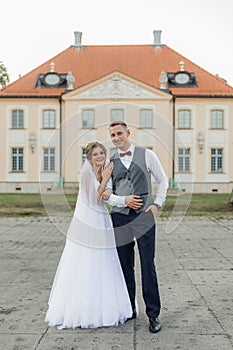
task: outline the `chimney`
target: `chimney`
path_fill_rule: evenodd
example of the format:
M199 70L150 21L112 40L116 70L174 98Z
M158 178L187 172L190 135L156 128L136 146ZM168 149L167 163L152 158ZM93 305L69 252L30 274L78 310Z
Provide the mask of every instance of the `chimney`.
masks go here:
M55 69L55 64L56 63L52 62L50 64L50 72L55 72L54 67Z
M83 47L81 43L82 33L83 32L76 31L74 32L75 40L74 49L82 49Z
M154 37L154 41L153 48L160 48L162 47L161 40L161 32L163 31L159 30L155 30L153 31Z
M180 71L184 71L185 69L184 68L185 62L184 61L180 61L179 63L180 67Z

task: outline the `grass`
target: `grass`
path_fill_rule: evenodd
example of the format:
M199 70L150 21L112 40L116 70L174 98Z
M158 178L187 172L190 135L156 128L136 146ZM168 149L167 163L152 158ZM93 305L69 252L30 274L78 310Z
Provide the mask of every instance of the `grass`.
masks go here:
M179 200L180 202L181 211L186 209L186 216L209 216L217 218L226 217L233 218L233 206L229 202L229 194L193 194L191 195L182 195L179 197L173 196L175 197L168 197L165 203L163 214L165 217L170 215L173 209L175 204L179 207Z
M63 194L51 194L42 196L39 194L4 194L0 194L0 217L38 216L48 216L46 208L49 208L49 213L57 214L67 212L72 213L75 207L77 195L73 194L61 195ZM221 217L233 218L233 205L228 203L229 198L229 194L197 194L189 195L183 194L179 196L168 196L165 202L165 204L161 213L161 217L169 217L174 209L179 215L179 212L187 216L210 216L216 218L223 218Z

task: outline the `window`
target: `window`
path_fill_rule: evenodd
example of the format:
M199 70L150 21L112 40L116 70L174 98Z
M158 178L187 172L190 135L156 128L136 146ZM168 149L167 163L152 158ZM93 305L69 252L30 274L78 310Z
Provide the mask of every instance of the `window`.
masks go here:
M24 111L22 110L13 110L12 113L12 127L13 129L20 128L24 128Z
M23 170L23 148L12 148L12 172L22 172Z
M88 109L87 110L83 110L82 115L82 127L85 128L94 128L94 110Z
M124 111L120 109L115 109L111 110L111 122L116 121L123 121L124 119Z
M43 128L55 128L56 120L56 115L55 110L53 110L47 109L49 110L44 110L43 113Z
M211 172L221 172L223 171L222 166L223 150L221 149L211 149Z
M178 151L178 168L179 172L189 172L190 170L190 149L188 148L179 148Z
M152 110L148 109L143 109L141 110L140 111L140 127L143 128L152 128L153 120L153 114Z
M178 128L183 129L190 129L191 127L191 114L190 110L179 110L178 113Z
M44 148L44 171L55 171L55 148Z
M224 117L223 110L212 110L211 113L211 128L214 129L223 129L224 125Z

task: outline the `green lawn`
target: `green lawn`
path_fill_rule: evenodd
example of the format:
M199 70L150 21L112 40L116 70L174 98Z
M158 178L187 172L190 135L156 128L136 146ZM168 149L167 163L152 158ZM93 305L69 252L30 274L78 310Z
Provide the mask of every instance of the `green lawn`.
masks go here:
M233 218L233 206L229 202L229 194L193 194L189 196L184 194L184 199L182 200L183 195L181 195L180 199L181 205L180 203L181 211L187 210L185 216L209 216L217 218L226 217ZM163 216L169 216L174 207L175 203L179 204L179 198L175 196L168 196L165 204L164 209Z
M61 195L61 194L51 194L41 197L41 194L20 194L0 194L0 217L11 216L48 216L46 209L47 209L49 213L53 213L58 214L67 211L70 213L74 210L77 196L74 194ZM184 214L187 216L209 216L217 218L226 217L233 218L233 206L228 203L229 199L229 194L196 194L190 195L182 194L179 196L168 196L165 203L163 210L161 213L161 217L166 217L170 216L173 209L178 213Z

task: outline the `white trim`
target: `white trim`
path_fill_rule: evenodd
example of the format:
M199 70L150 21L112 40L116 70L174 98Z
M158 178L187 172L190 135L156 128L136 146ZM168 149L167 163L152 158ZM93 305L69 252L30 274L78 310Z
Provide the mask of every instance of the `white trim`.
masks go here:
M6 138L5 171L5 177L6 181L24 182L28 181L28 157L29 151L28 138L29 116L29 107L26 105L15 104L11 104L6 107ZM12 168L11 165L12 159L10 150L13 146L15 148L19 147L23 147L23 173L15 173L11 172ZM11 124L11 120L12 116L11 111L14 109L19 109L24 111L24 129L12 129ZM25 140L24 144L12 145L10 142L10 135L11 131L24 134L24 140Z
M223 182L229 182L229 163L228 159L229 155L229 106L225 104L220 104L217 103L213 104L206 104L206 122L205 133L206 137L205 144L205 159L207 160L205 166L205 183L212 182L216 182L214 183ZM211 169L210 167L211 161L210 148L217 148L220 147L223 149L223 173L210 173ZM224 129L211 129L211 114L210 112L214 109L220 109L224 111ZM210 133L220 132L224 134L225 143L213 144L210 141Z
M59 161L60 163L60 106L57 104L42 104L38 106L37 123L37 133L38 137L37 146L37 175L38 173L37 180L39 182L53 182L58 180L60 166ZM55 170L51 172L44 172L43 165L43 156L44 158L43 149L46 148L55 148ZM47 129L43 129L43 110L50 109L55 110L56 116L55 124L55 128ZM47 142L42 141L47 136Z
M198 131L197 130L196 105L190 104L180 104L176 103L175 110L175 115L176 125L177 123L175 130L176 134L175 141L175 151L174 149L175 157L175 164L179 165L178 164L178 148L185 147L191 148L190 149L190 167L192 174L188 175L192 177L192 182L195 182L196 178L196 153L197 147L196 140ZM178 111L185 109L192 111L191 112L191 128L189 129L179 129L178 126ZM183 139L182 140L182 135L187 135L190 134L191 136L192 141L190 142L185 143ZM177 137L181 139L181 144L177 141Z

